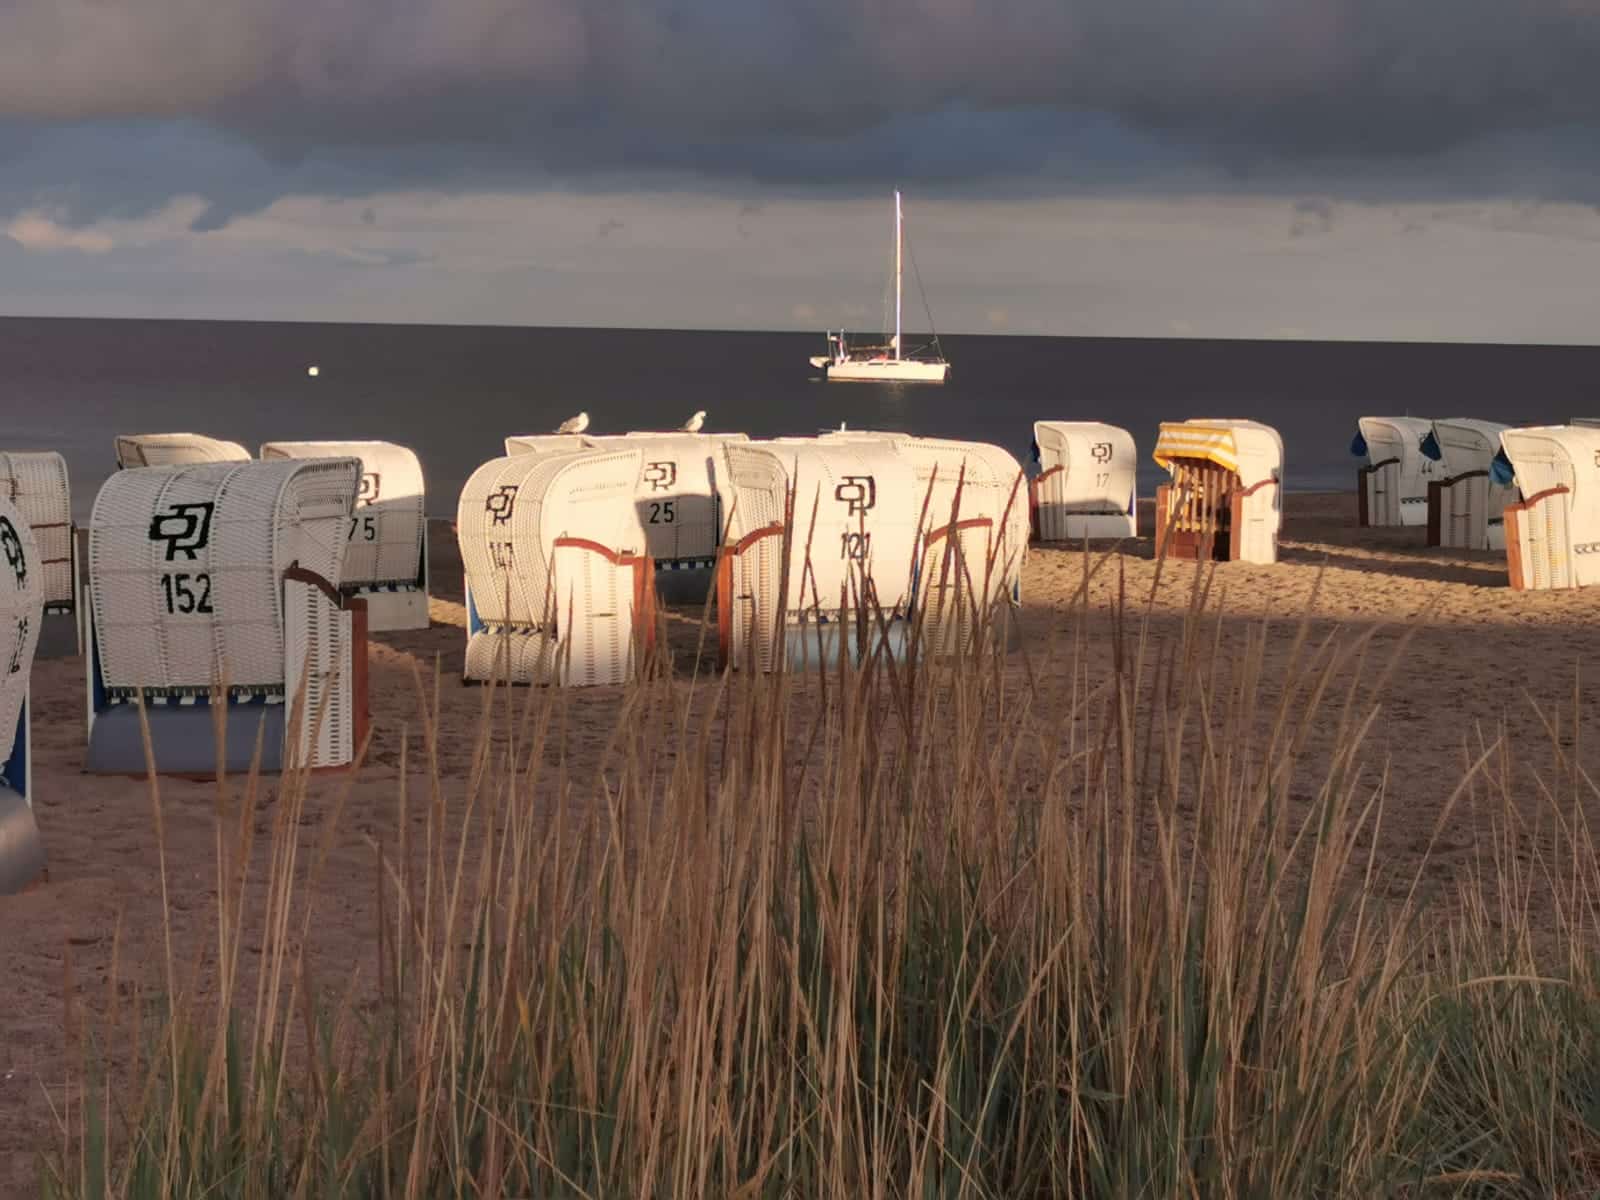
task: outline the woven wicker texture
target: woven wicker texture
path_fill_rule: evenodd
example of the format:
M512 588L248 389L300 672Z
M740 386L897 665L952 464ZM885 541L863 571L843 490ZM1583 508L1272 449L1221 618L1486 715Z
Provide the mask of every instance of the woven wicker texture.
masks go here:
M1503 549L1503 526L1501 519L1505 508L1519 499L1516 487L1497 483L1487 474L1500 447L1500 435L1509 425L1476 419L1435 420L1433 430L1454 483L1438 480L1446 485L1441 487L1440 546L1479 550Z
M505 439L505 456L540 454L570 453L587 448L588 439L579 434L511 435Z
M161 434L122 435L114 440L119 467L126 468L217 462L246 461L251 457L248 451L238 443L192 433L167 433Z
M1044 541L1077 541L1086 536L1133 536L1136 531L1135 508L1137 449L1130 432L1104 423L1041 421L1034 424L1034 439L1039 449L1040 474L1036 495L1040 538ZM1106 518L1100 521L1085 520L1092 517Z
M1427 519L1427 488L1430 481L1447 477L1455 469L1446 456L1437 462L1421 453L1421 442L1432 431L1433 423L1428 419L1412 417L1362 417L1358 422L1359 431L1367 446L1367 461L1378 469L1365 476L1369 523L1375 526L1423 525Z
M1571 552L1571 518L1570 497L1566 492L1546 493L1538 500L1523 507L1517 514L1516 527L1517 558L1522 570L1521 587L1528 589L1546 589L1576 587L1581 584L1575 573L1576 560Z
M989 526L946 528L924 543L919 570L918 606L921 611L923 645L931 656L948 656L970 647L986 579L992 582L999 569L989 575L988 557L993 543ZM990 587L990 602L1001 600L996 588Z
M1430 506L1438 504L1439 545L1443 547L1485 551L1496 548L1490 544L1491 518L1500 519L1506 506L1517 499L1514 491L1494 486L1486 474L1475 473L1465 477L1455 477L1453 482L1439 481L1436 499L1430 494ZM1502 526L1496 523L1492 528L1499 530Z
M40 553L28 523L18 508L0 496L0 768L8 762L13 749L13 738L28 691L30 674L39 635L44 604L43 577L38 567Z
M636 488L635 510L648 552L660 567L688 560L704 561L714 557L720 543L723 519L716 481L721 447L729 442L748 443L748 436L741 433L697 434L637 431L618 436L572 435L539 435L506 438L507 455L561 453L577 448L596 449L638 448L643 456Z
M208 687L223 679L233 688L276 688L285 684L282 572L295 562L339 585L349 519L361 471L357 459L199 464L124 471L110 477L95 500L89 538L89 583L102 677L108 689Z
M878 603L886 610L901 610L908 599L922 498L911 461L888 438L866 440L784 439L723 447L736 504L747 515L730 519L746 532L760 527L749 523L752 516L783 512L783 487L793 487L795 493L788 597L784 608L790 613L817 608L835 612L856 587L860 568L865 567ZM776 462L783 472L780 486L768 465L753 473L748 468L764 459Z
M1512 561L1520 566L1520 587L1538 589L1586 586L1600 583L1600 553L1592 552L1600 542L1600 428L1573 426L1507 428L1500 435L1503 448L1513 467L1516 484L1525 500L1516 507L1516 553ZM1513 535L1508 522L1507 543Z
M723 474L731 495L728 538L728 592L719 591L719 604L727 607L725 620L731 640L727 650L736 666L752 665L763 672L776 668L782 643L778 630L783 568L782 535L762 531L784 528L788 474L780 457L773 454L725 454L729 469Z
M622 684L633 673L634 570L620 565L586 547L559 544L552 555L558 602L558 627L563 630L556 665L560 681L567 686Z
M477 612L482 621L534 630L543 626L553 605L552 560L555 537L584 537L613 550L639 550L630 503L639 464L638 451L586 452L556 456L522 455L493 460L476 470L462 490L457 525L463 563Z
M421 585L426 524L423 469L415 453L406 447L383 441L344 442L275 442L262 445L259 456L264 460L276 458L307 459L354 457L362 462L362 478L356 508L349 523L342 578L345 588L355 590L389 584Z
M463 489L458 508L457 530L467 583L477 617L488 627L469 636L466 677L485 680L505 672L500 658L509 653L511 681L538 682L551 679L552 656L567 652L559 643L576 629L580 658L589 654L587 624L594 618L610 621L623 610L611 601L609 587L592 587L589 575L559 583L555 542L558 537L584 538L613 553L637 553L642 547L631 501L641 465L638 450L545 455L527 454L494 459L474 472ZM608 563L606 569L628 576L626 617L632 619L631 568Z
M44 602L47 606L71 608L75 601L72 563L73 535L69 479L65 459L57 452L0 452L0 499L7 499L31 527L38 550L37 568L41 577Z
M494 680L513 683L547 683L555 679L556 645L543 631L493 627L469 635L464 670L465 679L483 682Z
M1022 467L1010 453L993 444L914 437L898 437L893 445L910 459L916 474L919 512L925 495L927 500L924 535L953 523L983 520L991 523L977 564L985 562L992 548L995 566L991 579L995 598L1019 582L1029 539L1028 495ZM963 531L963 543L970 553L980 553L969 532ZM983 571L977 569L977 581L982 581Z
M722 435L633 433L620 438L590 439L598 447L633 446L642 452L642 465L635 493L635 511L649 553L658 563L714 557L720 543L722 518L716 484L718 461L722 445L748 441L744 434Z
M286 649L286 698L292 706L304 691L298 730L300 742L294 761L316 768L349 764L354 754L354 709L351 614L339 608L320 588L291 578L284 583Z
M953 654L968 648L978 611L1008 598L1019 585L1029 537L1028 497L1021 467L1009 453L992 444L901 436L891 443L914 464L919 513L924 502L917 599L922 614L924 644L933 655Z

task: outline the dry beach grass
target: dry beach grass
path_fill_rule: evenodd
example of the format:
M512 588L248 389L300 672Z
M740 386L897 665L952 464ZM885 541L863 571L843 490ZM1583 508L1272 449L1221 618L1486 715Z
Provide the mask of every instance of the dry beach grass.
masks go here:
M436 549L435 627L381 638L372 653L374 737L354 777L149 785L81 775L81 662L36 665L38 815L52 862L49 885L0 902L0 973L11 985L0 1028L0 1189L26 1194L42 1172L67 1194L378 1195L1582 1195L1600 1185L1600 1005L1594 949L1594 693L1581 668L1600 648L1587 593L1512 594L1491 557L1422 551L1419 531L1356 531L1347 497L1291 497L1282 564L1200 570L1127 551L1034 550L1025 573L1021 648L948 667L841 669L817 678L694 675L698 615L669 615L677 671L634 689L511 692L458 686L462 618L447 531Z

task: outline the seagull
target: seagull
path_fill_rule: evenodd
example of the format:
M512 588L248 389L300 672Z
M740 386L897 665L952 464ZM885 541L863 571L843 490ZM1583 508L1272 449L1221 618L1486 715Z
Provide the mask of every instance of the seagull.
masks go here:
M589 417L586 411L581 412L565 421L557 428L556 433L561 434L578 434L586 430L589 424Z
M697 410L692 417L680 427L680 432L691 433L698 433L704 425L706 410Z

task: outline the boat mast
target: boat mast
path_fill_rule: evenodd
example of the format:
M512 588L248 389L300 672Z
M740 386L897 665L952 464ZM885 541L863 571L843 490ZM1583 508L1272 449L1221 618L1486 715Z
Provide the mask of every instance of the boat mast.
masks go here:
M896 189L895 196L895 318L894 361L901 361L902 289L902 269L903 245L901 199L900 192Z

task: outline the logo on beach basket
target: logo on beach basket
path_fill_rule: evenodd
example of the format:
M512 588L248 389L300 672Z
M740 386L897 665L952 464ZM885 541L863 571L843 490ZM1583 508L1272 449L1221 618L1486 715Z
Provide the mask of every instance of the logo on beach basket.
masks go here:
M862 515L875 507L876 499L875 477L869 476L844 476L835 489L835 499L847 505L847 515L853 516Z
M188 561L196 560L199 551L207 546L215 506L214 502L172 504L166 511L154 515L149 532L149 539L154 542L165 542L165 561L172 562L181 554Z
M673 460L647 463L642 478L649 484L651 492L668 490L676 482L677 472L676 464Z
M371 505L379 499L381 478L378 472L365 472L361 477L357 498L357 503L361 505Z
M1101 464L1106 464L1113 460L1113 444L1109 442L1098 442L1091 445L1091 456L1094 461Z
M9 663L8 675L18 674L21 670L24 647L26 643L30 624L28 616L21 616L17 622L15 647Z
M27 566L24 552L18 532L9 518L0 517L0 553L3 553L6 563L13 570L18 588L25 586L27 576Z
M518 489L518 485L502 485L485 500L485 511L490 514L493 525L501 525L509 522L513 513Z

